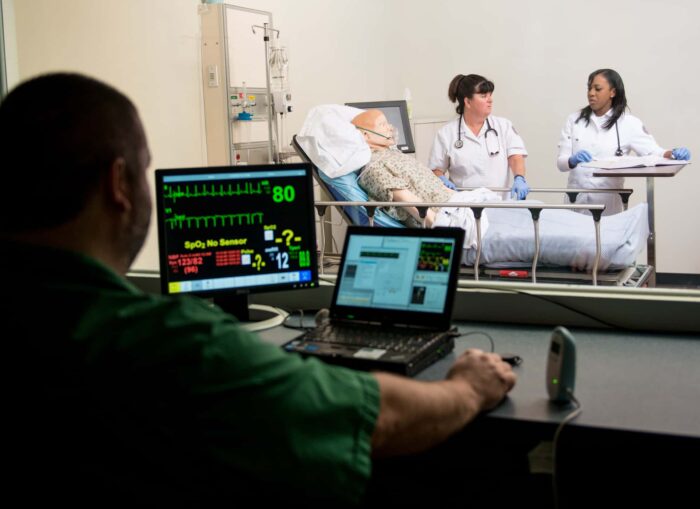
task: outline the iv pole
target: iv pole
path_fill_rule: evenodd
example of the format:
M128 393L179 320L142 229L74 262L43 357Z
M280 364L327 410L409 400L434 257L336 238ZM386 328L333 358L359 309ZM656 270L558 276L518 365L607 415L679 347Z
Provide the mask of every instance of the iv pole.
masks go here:
M270 75L271 75L269 59L269 47L270 37L267 32L276 32L279 39L279 30L268 27L268 23L264 23L263 26L257 25L252 25L252 32L256 34L255 28L260 28L264 30L265 65L266 73L267 99L268 123L268 133L269 139L268 152L269 160L275 163L279 163L275 142L273 136L273 121L275 124L275 134L277 131L277 118L274 114L272 102L271 85Z

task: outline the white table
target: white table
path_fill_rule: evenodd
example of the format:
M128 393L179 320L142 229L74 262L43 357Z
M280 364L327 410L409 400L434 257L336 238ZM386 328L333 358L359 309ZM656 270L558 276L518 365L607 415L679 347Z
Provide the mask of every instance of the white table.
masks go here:
M653 268L649 279L649 286L656 286L656 260L655 237L654 198L654 179L658 177L674 177L687 163L680 164L650 167L614 169L593 169L593 177L645 177L646 181L648 212L649 234L647 242L647 263Z

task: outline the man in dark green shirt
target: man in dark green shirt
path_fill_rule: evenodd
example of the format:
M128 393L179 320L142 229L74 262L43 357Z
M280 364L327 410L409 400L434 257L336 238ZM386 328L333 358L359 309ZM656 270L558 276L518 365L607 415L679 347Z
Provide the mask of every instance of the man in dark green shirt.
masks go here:
M484 410L495 406L515 384L515 374L498 356L472 349L458 359L444 382L424 383L384 373L360 373L291 355L241 329L233 317L195 298L173 298L145 294L130 285L123 277L144 242L152 213L147 170L151 160L144 131L135 107L123 94L100 82L75 74L51 74L28 81L11 92L0 106L0 146L5 196L0 202L0 257L7 298L2 314L5 330L5 355L11 447L6 456L15 489L24 490L24 498L85 505L156 503L163 506L219 504L252 501L313 499L352 505L361 502L371 473L371 458L419 452L445 440Z

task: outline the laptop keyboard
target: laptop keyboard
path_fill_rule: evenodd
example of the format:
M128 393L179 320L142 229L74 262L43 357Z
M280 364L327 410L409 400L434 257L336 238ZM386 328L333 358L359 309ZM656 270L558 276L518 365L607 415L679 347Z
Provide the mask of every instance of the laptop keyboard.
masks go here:
M419 351L427 345L439 338L443 334L433 331L426 331L422 333L418 333L414 330L384 329L373 327L340 326L331 324L326 324L306 333L303 338L305 340L371 348L383 349L396 352L409 353L414 353Z

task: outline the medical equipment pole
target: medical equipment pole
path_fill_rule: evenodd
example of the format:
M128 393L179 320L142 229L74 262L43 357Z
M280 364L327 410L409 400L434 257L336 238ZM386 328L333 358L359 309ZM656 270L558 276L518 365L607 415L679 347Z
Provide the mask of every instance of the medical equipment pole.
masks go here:
M268 23L264 23L264 35L265 57L266 78L267 94L268 126L268 131L269 141L268 152L270 161L276 163L278 162L276 155L272 153L276 151L276 147L272 147L274 143L273 138L273 129L272 122L277 120L273 110L271 88L269 56L269 46Z
M274 110L276 114L277 142L277 153L281 163L283 159L283 141L285 138L285 117L287 113L291 112L291 107L287 102L291 97L288 90L287 75L288 60L285 47L272 45L270 48L270 54L269 59L270 71L271 91L273 99Z
M255 33L255 27L263 28L264 32L264 41L265 61L267 97L268 127L268 135L269 139L268 150L268 155L270 162L279 163L276 151L277 152L273 136L273 128L272 124L274 121L276 127L276 117L273 113L271 86L271 81L270 77L271 73L269 59L269 43L270 37L269 32L277 32L277 36L279 37L279 31L268 27L269 23L264 23L262 27L255 25L252 26L253 33ZM275 135L277 130L275 126Z

